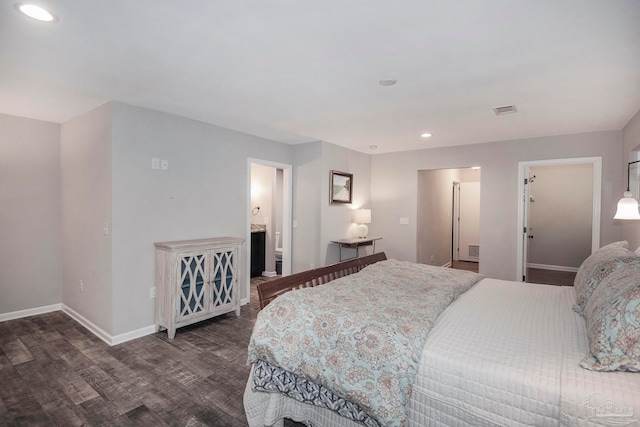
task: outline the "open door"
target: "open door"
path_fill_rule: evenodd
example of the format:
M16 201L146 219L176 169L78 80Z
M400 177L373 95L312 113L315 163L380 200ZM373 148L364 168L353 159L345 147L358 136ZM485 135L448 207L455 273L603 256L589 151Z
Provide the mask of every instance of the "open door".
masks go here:
M464 261L479 262L479 256L480 204L480 182L461 182L459 185L459 249L459 260Z
M530 213L529 208L529 201L530 197L529 190L529 182L531 174L529 167L526 167L525 172L526 179L525 177L522 183L522 197L523 227L522 231L523 235L522 244L523 256L522 269L521 274L523 282L526 282L528 253L529 247L529 217Z
M453 230L452 261L462 261L479 262L480 199L480 182L453 182Z
M517 247L516 280L526 281L527 277L528 266L544 265L544 268L549 270L570 271L558 268L573 265L568 263L530 263L529 260L534 250L537 251L536 246L530 247L532 233L531 224L536 228L537 237L542 238L544 230L531 220L538 221L539 216L537 212L533 218L530 214L531 181L530 177L533 173L538 174L538 169L542 167L554 168L575 165L591 165L592 171L590 182L585 181L584 185L590 187L592 196L590 197L591 203L585 203L578 205L590 213L591 243L591 254L600 247L600 233L602 166L602 157L586 157L584 158L575 158L529 161L518 162L518 188L517 197L518 209L517 234L518 238ZM564 180L562 184L573 185L573 180ZM537 205L542 200L536 193ZM566 251L563 255L576 252L574 251ZM562 190L572 194L570 189L566 189ZM536 181L536 191L538 191L538 181ZM571 239L571 244L575 243L575 239ZM540 206L534 208L538 211ZM587 241L587 253L589 244ZM539 175L537 180L542 179Z

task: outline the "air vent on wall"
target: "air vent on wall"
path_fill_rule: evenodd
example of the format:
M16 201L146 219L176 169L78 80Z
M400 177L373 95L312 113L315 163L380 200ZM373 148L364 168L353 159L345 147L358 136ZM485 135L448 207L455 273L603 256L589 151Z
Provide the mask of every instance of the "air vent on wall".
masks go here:
M505 106L493 108L494 111L496 115L501 115L506 114L513 113L517 112L517 109L515 105L511 105L509 106Z
M471 245L471 243L468 247L468 251L469 257L475 258L479 258L479 245Z

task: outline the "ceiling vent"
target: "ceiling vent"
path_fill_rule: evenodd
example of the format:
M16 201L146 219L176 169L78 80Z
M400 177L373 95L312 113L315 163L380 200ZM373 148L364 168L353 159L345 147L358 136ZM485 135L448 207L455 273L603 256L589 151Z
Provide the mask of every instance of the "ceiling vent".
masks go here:
M516 113L517 109L515 105L511 105L509 106L505 106L493 108L494 111L496 115L500 115L512 113Z

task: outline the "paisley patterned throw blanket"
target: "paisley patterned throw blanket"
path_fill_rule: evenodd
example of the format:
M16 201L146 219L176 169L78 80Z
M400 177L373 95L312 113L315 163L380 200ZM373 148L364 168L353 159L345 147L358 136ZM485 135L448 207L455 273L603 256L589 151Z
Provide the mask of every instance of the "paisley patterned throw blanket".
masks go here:
M330 390L336 395L356 404L382 426L399 426L405 424L411 391L426 338L440 313L461 294L473 286L482 276L475 273L394 260L386 260L368 266L359 272L316 287L291 291L279 296L259 313L249 345L248 361L263 366L275 366Z

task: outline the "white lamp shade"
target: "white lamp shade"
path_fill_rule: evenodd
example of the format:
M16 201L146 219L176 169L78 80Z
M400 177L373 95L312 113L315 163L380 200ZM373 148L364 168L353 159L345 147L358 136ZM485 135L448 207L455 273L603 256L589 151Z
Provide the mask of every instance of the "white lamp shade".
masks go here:
M626 191L623 198L619 200L617 206L617 210L614 219L633 220L640 220L640 215L638 207L638 203L630 191Z
M354 222L360 224L370 224L371 222L371 210L367 209L357 209L352 212L352 222Z

